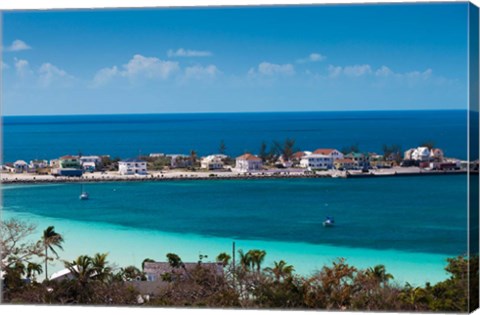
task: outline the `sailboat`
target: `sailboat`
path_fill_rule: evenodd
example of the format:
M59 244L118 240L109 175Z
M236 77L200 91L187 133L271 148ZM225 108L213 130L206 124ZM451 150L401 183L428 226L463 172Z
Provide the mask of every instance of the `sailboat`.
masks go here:
M85 191L84 190L83 184L82 183L82 188L81 193L79 197L80 200L85 200L89 199L89 196L87 192Z

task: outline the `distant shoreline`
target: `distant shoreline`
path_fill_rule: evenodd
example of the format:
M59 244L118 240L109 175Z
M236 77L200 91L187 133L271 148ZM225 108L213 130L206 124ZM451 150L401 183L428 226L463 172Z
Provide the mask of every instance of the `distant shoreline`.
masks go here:
M367 173L363 173L360 171L354 171L342 172L333 170L316 172L315 174L306 174L302 172L288 170L273 172L255 172L243 174L242 173L220 172L196 172L192 171L178 172L152 172L147 175L121 175L116 172L111 172L106 174L96 173L87 174L80 177L69 177L61 176L55 177L51 175L21 174L0 174L1 184L26 184L59 183L71 183L136 182L170 181L183 180L255 180L268 179L305 178L340 178L344 179L355 178L373 178L390 177L423 176L460 175L469 173L465 170L441 171L423 170L415 167L409 168L404 168L396 167L390 169L372 170ZM478 175L478 172L471 173Z

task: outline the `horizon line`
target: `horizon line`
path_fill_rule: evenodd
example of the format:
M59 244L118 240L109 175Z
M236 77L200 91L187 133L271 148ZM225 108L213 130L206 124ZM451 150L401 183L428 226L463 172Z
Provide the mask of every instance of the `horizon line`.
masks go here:
M425 111L468 111L468 108L461 109L457 108L445 108L441 109L383 109L337 110L299 110L277 111L238 111L226 112L228 111L210 112L156 112L134 113L129 113L125 112L119 113L82 113L74 114L76 113L66 114L24 114L2 115L2 118L11 117L41 117L84 116L115 116L138 115L180 115L197 114L201 115L206 114L257 114L280 113L308 113L331 112L397 112L416 111L420 112Z

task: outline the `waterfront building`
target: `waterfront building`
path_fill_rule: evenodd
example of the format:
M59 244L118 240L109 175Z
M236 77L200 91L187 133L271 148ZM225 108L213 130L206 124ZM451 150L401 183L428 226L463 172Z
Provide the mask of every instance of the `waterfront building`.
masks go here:
M31 160L28 166L28 172L31 173L41 173L45 174L48 173L49 165L48 161L46 160Z
M217 154L219 155L210 155L201 159L201 168L209 170L215 170L222 169L224 168L224 164L223 159L227 158L227 156L222 154Z
M62 169L81 169L81 165L80 160L78 156L67 155L59 158L59 167Z
M350 170L355 168L356 166L354 160L347 158L341 158L343 159L338 159L334 161L334 163L335 169L340 170Z
M49 162L49 166L52 168L58 168L60 167L60 163L59 159L51 159Z
M444 160L444 154L442 150L438 148L433 148L430 152L430 158L435 161L440 162Z
M412 148L404 152L404 160L413 160L413 152L417 149Z
M256 156L249 153L246 153L236 158L235 170L238 172L246 172L257 171L262 170L263 166L263 162L262 159Z
M173 168L187 168L192 166L193 165L191 157L187 155L181 154L169 154L165 156L169 158L170 158L170 167Z
M91 170L91 169L93 165L93 170L95 170L101 166L102 160L103 159L99 156L81 156L80 159L80 163L83 169L86 169Z
M314 151L313 154L320 154L325 155L330 157L334 160L342 158L344 158L344 156L342 153L335 149L331 149L329 148L325 149L321 148Z
M425 162L423 161L429 161L430 157L430 151L428 147L417 147L412 153L412 160Z
M16 173L22 173L27 171L28 169L28 164L23 160L17 160L17 161L13 163L13 171Z
M350 154L345 155L345 158L353 160L356 167L357 168L367 168L370 166L369 161L369 156L362 153L354 152L348 153Z
M118 166L119 172L122 175L133 175L137 174L142 175L146 175L147 173L147 163L146 161L142 161L138 159L127 159L118 162Z
M300 161L300 167L305 168L309 170L323 170L332 169L334 164L334 160L332 156L329 155L312 153L312 154L304 156L302 158Z

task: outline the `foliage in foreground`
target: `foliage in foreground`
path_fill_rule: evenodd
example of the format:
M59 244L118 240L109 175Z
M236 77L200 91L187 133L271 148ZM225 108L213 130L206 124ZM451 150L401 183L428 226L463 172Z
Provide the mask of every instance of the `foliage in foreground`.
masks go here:
M46 235L55 235L54 240L63 239L51 226L44 231L44 236L36 243L25 242L25 238L34 232L34 227L16 220L0 223L2 253L3 287L3 302L29 304L135 305L140 303L151 306L186 306L205 307L308 309L381 311L413 311L464 312L473 309L478 303L478 255L469 259L463 256L448 259L448 264L445 270L450 274L449 278L434 285L427 283L423 286L401 285L395 282L394 276L387 272L383 264L362 270L350 265L342 257L307 278L294 274L294 267L283 260L274 262L273 266L262 268L267 252L256 249L245 252L240 249L238 261L234 264L229 254L222 253L217 256L217 261L223 268L223 273L215 272L204 264L201 256L194 268L187 269L179 256L172 253L167 254L166 260L171 268L171 273L165 275L161 287L154 296L147 298L141 296L135 284L147 282L143 269L145 262L155 262L149 258L145 259L140 269L134 266L115 268L107 261L107 254L83 255L72 261L64 261L72 276L61 281L37 281L37 277L45 271L38 261L46 263L54 259L46 251L46 242ZM471 292L469 301L469 280Z

